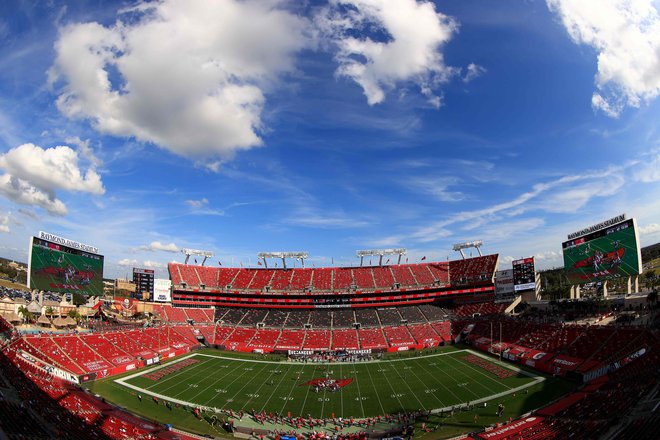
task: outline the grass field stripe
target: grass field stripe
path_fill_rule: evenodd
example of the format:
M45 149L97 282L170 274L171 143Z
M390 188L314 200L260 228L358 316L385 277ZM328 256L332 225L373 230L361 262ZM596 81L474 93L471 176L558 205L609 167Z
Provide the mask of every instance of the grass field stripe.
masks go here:
M340 395L340 409L342 416L344 412L344 407L343 398L344 394L342 392ZM344 378L342 365L340 363L339 367L339 371L340 375L339 376L340 378Z
M510 387L503 382L501 382L497 380L490 375L482 371L478 368L473 366L468 362L467 361L463 363L465 363L467 367L471 369L481 375L487 378L491 381L502 385L506 388L511 389L511 387ZM483 386L491 391L494 391L484 383L481 383L482 385ZM492 359L486 358L490 362L492 363Z
M158 392L164 392L172 388L179 386L181 382L177 381L172 385L167 387L164 387L167 383L181 375L185 375L186 376L190 375L195 376L195 374L191 372L198 367L207 366L200 371L206 371L213 368L214 364L213 360L207 360L199 363L199 364L185 368L162 381L157 381L152 385L146 388L149 389L158 388Z
M268 398L264 403L264 404L259 410L260 412L264 411L268 403L272 398L275 394L279 394L279 389L284 379L284 378L288 377L289 372L293 365L289 365L286 372L281 375L282 377L273 391ZM282 415L282 410L278 414ZM286 404L286 399L285 402Z
M415 372L413 367L410 370L413 375L423 386L427 387L431 386L433 386L428 384L421 379L419 377ZM437 397L435 393L426 393L431 396L432 396L439 402L441 406L444 406L444 402ZM430 375L430 377L435 377L432 375ZM424 389L428 391L428 388Z
M291 362L286 360L280 361L273 361L257 360L246 358L229 357L221 355L213 355L205 353L196 353L189 356L199 356L222 359L230 361L241 362L277 364L289 365ZM465 349L459 349L450 351L425 355L424 358L427 359L443 356L449 356L464 352L475 354L471 350ZM347 362L343 362L344 365L365 365L382 363L382 360L369 360L371 361ZM402 358L388 360L391 362L407 362L415 357L404 357ZM321 366L326 364L317 364Z
M214 381L208 386L202 390L197 394L190 399L193 399L203 392L214 386L219 382L229 375L234 373L239 366L237 366L233 369L227 368L228 371L221 377L218 379ZM216 392L216 394L209 402L213 400L217 397L219 393Z
M263 381L261 383L257 390L250 394L253 394L253 396L258 394L261 389L270 379L276 370L271 369L270 372L269 376ZM244 408L247 408L248 404L254 397L250 397L244 404ZM272 396L272 391L271 394Z
M229 399L232 399L232 403L234 402L233 401L245 387L249 384L250 384L250 381L245 381L244 385ZM247 371L252 371L250 370L244 370L243 373L242 373L226 386L229 388L229 386L235 382L244 375ZM260 371L258 372L260 372L266 368L267 368L267 365L264 365ZM245 406L244 409L246 409Z
M289 392L287 396L287 400L285 400L281 410L280 409L280 414L283 414L288 402L289 402L288 398L290 398L294 390L297 383L297 378L296 380L296 384L289 389ZM297 373L297 377L300 377L304 369L304 363L301 367L300 371Z
M408 389L415 398L420 404L422 409L426 410L426 406L424 404L419 398L416 392L413 391L408 382L405 378L405 376L402 378L402 382L406 385ZM397 372L397 374L399 374L400 379L401 375L395 370L395 367L390 363L392 362L388 362L393 371ZM406 374L405 369L405 365L404 368L404 375ZM388 382L389 384L389 380L388 378Z
M359 378L358 370L354 368L355 374L354 372L356 385L357 387L359 400L362 411L362 416L365 417L364 404L363 405L362 395L360 390L359 381L358 376ZM342 414L343 416L343 412L342 410ZM353 367L356 368L358 367Z
M387 382L389 386L392 391L393 395L396 396L397 401L398 401L402 408L404 408L404 406L399 397L397 392L392 385L388 377L387 376L386 371L382 371L383 376Z
M453 395L459 403L464 400L456 394L442 381L438 381L437 383L444 388L449 392L449 394ZM455 379L444 370L441 370L435 374L435 378L440 376L438 373L443 373L441 377L447 377L453 380L456 385L460 382L454 380ZM434 378L434 373L425 368L424 363L421 359L415 359L415 360L423 370L429 373Z
M303 401L302 406L299 412L299 416L304 416L304 411L303 411L305 407L309 393L309 391L311 387L308 386L306 390L305 397ZM316 374L315 367L310 370L312 371L312 375L309 380L313 380Z
M384 410L384 408L382 402L382 401L378 392L378 388L375 386L370 370L367 365L366 370L368 374L378 400L379 404L383 413L380 413L384 415L388 413Z
M469 386L463 388L467 390L469 393L478 398L480 395L473 391L473 387L478 387L484 390L488 393L493 393L494 391L477 381L462 368L466 366L467 361L458 360L446 361L443 358L442 362L445 373L448 373L453 370L459 373L453 374L446 374L458 387L462 380L466 380ZM452 362L460 362L460 368L453 365ZM462 375L463 379L459 379ZM463 402L462 398L459 402Z
M210 360L203 361L196 365L192 366L189 368L184 368L180 371L168 376L164 380L160 380L156 381L153 385L148 386L146 389L150 389L159 386L164 385L171 380L187 371L204 366L205 365L210 362L212 363L212 360L208 359ZM173 365L178 362L171 362L154 369L145 371L140 374L141 376L150 372L159 370L160 369L169 366ZM165 391L170 388L165 389L160 391ZM194 357L194 354L188 357ZM177 383L175 386L179 384Z
M499 385L502 385L506 388L511 388L494 378L485 374L477 369L471 367L468 361L460 359L455 361L460 362L460 367L455 366L449 362L445 362L444 358L442 361L447 365L447 369L456 371L456 374L461 376L468 380L470 385L477 386L491 394L498 392L480 381L475 381L473 376L469 375L464 367L467 367L476 373L480 374ZM471 394L478 398L479 394L475 393L472 387L466 387ZM454 380L458 378L453 375ZM457 385L460 382L456 381Z

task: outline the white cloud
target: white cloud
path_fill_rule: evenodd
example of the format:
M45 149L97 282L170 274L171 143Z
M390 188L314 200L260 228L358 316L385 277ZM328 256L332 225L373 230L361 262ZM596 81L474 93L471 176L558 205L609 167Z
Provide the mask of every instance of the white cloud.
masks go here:
M164 263L148 260L145 260L143 264L145 268L162 268L166 267L166 264Z
M137 267L138 264L137 260L133 259L128 259L127 258L119 260L117 264L120 266L131 267Z
M464 224L464 229L473 229L475 224L479 227L488 222L501 219L503 215L510 219L532 210L539 210L547 212L566 212L577 207L582 207L594 197L602 197L614 194L620 190L625 181L622 175L622 167L613 167L608 169L561 177L554 180L533 185L531 189L510 200L488 206L476 210L459 212L445 219L421 227L411 233L410 238L416 241L425 242L433 241L453 235L446 227L456 224Z
M207 205L208 205L209 201L207 198L203 198L199 200L186 200L185 203L189 206L194 209L199 209Z
M652 0L546 0L549 9L558 15L571 38L575 43L589 45L598 52L598 71L596 75L596 90L592 98L592 106L604 112L611 117L617 117L626 106L638 107L642 101L648 101L660 95L660 16L657 9L657 3Z
M5 233L9 233L10 231L9 222L10 224L10 219L9 215L1 215L0 213L0 232Z
M439 200L445 202L454 202L462 200L466 197L464 194L458 191L453 191L449 190L449 187L458 183L458 179L451 177L414 177L403 183L417 191L421 191L430 194Z
M653 157L649 159L645 159L643 162L639 163L634 166L633 174L636 181L647 183L657 182L660 181L660 152L656 153L655 152Z
M468 83L477 78L483 75L487 71L484 67L477 65L471 62L467 67L466 73L462 80L464 83Z
M0 175L0 194L13 201L20 204L38 206L44 209L51 214L61 216L66 215L67 211L65 204L51 193L50 194L37 188L24 180L17 178L8 174Z
M27 143L12 149L0 157L0 167L10 175L28 182L41 190L51 192L60 189L79 192L88 192L94 194L103 194L105 190L100 177L93 166L84 171L78 166L79 158L77 152L67 146L60 146L44 149L33 144Z
M76 151L67 146L60 146L44 149L33 144L27 143L12 149L0 156L0 167L7 173L0 176L0 194L19 204L40 206L53 215L66 215L67 209L63 202L57 198L56 191L63 190L74 192L85 192L99 195L105 192L102 181L93 164L84 171L79 165L79 157Z
M558 252L552 251L547 251L545 252L539 252L534 255L535 259L540 260L547 260L554 261L559 260L561 256Z
M184 0L165 0L157 2L140 2L137 6L121 12L115 25L107 27L94 22L74 24L62 28L55 44L56 60L49 73L49 83L59 86L57 106L68 118L88 119L98 131L118 136L133 137L141 141L154 143L176 154L188 157L229 157L238 150L251 148L263 144L258 133L262 126L261 114L265 101L265 92L281 75L294 70L294 55L310 43L307 21L287 11L278 0L191 2Z
M656 223L651 223L643 227L639 227L639 230L640 234L647 235L652 235L660 232L660 224Z
M433 2L406 0L331 0L329 7L315 17L315 22L334 47L336 60L339 64L336 74L352 79L361 86L369 104L374 105L384 101L387 91L394 88L397 84L409 82L416 84L431 103L437 107L441 104L436 92L439 85L447 81L460 70L446 65L440 47L449 41L458 28L456 21L436 11ZM355 37L356 31L366 31L372 36L360 38Z
M90 146L90 140L83 140L76 136L65 139L67 143L78 146L76 147L81 156L87 160L91 165L95 167L99 167L102 163L101 159L96 156L93 150Z
M174 253L179 252L179 248L176 244L172 243L163 243L159 241L153 241L148 245L142 246L138 248L139 250L150 251L161 251Z

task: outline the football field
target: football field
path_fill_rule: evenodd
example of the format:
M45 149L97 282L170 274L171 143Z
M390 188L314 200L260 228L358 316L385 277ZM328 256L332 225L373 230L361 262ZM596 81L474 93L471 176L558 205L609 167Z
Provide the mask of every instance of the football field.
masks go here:
M354 417L358 418L416 410L446 410L469 402L475 404L512 394L543 381L543 378L470 350L456 350L421 356L409 356L402 358L387 358L377 361L350 363L317 364L297 362L277 362L255 359L240 359L219 355L194 353L162 366L155 367L114 381L140 394L182 405L208 408L212 410L255 411L276 414L319 418Z

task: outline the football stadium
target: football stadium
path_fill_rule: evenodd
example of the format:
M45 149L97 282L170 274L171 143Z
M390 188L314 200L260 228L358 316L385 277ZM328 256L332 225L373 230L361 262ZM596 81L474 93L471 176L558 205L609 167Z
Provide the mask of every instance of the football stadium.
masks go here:
M660 440L660 0L0 0L0 440Z
M41 409L36 411L7 399L2 402L6 415L1 427L11 436L12 428L30 431L27 438L200 438L204 437L315 438L370 438L397 437L494 439L599 438L650 438L658 432L657 401L660 340L649 309L643 320L622 326L615 313L594 311L538 313L529 303L541 308L539 277L532 257L511 262L513 278L501 281L511 288L503 295L497 280L498 254L481 255L481 240L456 244L457 259L401 263L406 249L357 250L363 264L365 256L379 263L349 267L287 267L287 259L306 259L307 253L285 252L260 253L257 268L205 266L212 252L184 248L186 263L169 263L167 280L159 280L159 293L151 286L151 295L117 293L87 297L84 322L55 316L44 309L32 328L13 313L3 313L3 374L12 393ZM639 298L636 277L642 269L635 221L621 216L583 230L564 244L566 277L570 280L577 269L589 270L589 277L576 276L583 286L597 278L602 282L601 296L608 298L607 283L629 276L627 298ZM98 249L42 231L31 239L30 287L42 286L41 274L62 259L57 254L83 248L77 269L87 265L86 260L103 261ZM45 304L44 291L34 288L31 304ZM627 263L618 263L607 255L624 248ZM583 301L579 284L571 288L572 301ZM2 303L21 302L7 289ZM53 284L59 288L73 288L80 279L72 276L67 285ZM479 257L465 257L466 249L476 249ZM268 267L274 258L282 263L280 267ZM65 296L57 307L69 306ZM597 264L593 256L604 256ZM67 250L54 244L68 244Z

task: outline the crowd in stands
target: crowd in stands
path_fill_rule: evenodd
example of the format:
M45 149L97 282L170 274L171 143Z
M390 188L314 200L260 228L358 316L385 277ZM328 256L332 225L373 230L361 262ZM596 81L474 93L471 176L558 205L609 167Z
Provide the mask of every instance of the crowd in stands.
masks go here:
M249 291L254 292L267 291L317 291L321 292L354 290L361 291L395 290L401 288L416 288L432 286L484 284L492 280L497 263L498 255L486 256L446 262L339 268L234 268L197 266L174 263L170 263L168 267L175 288L201 288L215 290Z
M165 426L141 419L112 406L72 384L66 382L27 360L18 354L18 348L13 344L4 348L0 353L0 378L6 387L0 397L0 435L4 434L11 439L27 439L34 440L55 438L68 440L89 439L97 440L124 439L174 439L186 440L194 438L170 431Z

